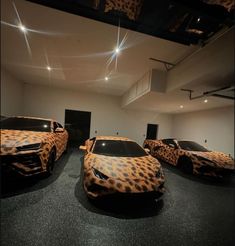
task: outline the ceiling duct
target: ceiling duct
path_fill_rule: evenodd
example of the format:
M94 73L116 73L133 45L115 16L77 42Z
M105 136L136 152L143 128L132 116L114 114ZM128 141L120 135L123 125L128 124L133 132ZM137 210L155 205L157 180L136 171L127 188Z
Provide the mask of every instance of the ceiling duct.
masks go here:
M174 64L169 62L154 58L150 57L149 60L151 60L164 64L166 71L168 71L176 65Z
M122 107L126 106L132 102L149 93L153 91L154 92L165 93L166 91L166 72L154 69L152 69L143 75L143 77L138 80L124 95L122 99Z

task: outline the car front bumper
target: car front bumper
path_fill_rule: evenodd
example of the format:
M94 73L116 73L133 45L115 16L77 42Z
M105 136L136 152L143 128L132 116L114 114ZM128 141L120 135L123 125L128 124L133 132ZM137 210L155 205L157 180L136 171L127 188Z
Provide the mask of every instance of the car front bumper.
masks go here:
M211 166L207 165L207 167L205 164L204 166L200 166L198 172L200 174L202 174L206 176L219 177L223 177L228 175L235 174L235 169L230 168L216 167Z
M144 181L140 180L129 180L129 182L120 180L118 179L108 178L108 180L101 180L97 178L95 176L93 177L88 177L90 178L85 177L84 182L84 187L86 194L87 192L88 197L93 198L101 197L106 195L115 194L122 194L137 195L151 193L162 194L165 192L164 183L165 182L164 177L158 178L154 178L154 180L152 181L148 181L148 184L144 183Z
M42 166L41 163L40 154L37 150L36 152L19 154L15 155L1 155L0 159L1 161L1 167L4 168L9 168L24 176L30 176L39 173L43 172Z

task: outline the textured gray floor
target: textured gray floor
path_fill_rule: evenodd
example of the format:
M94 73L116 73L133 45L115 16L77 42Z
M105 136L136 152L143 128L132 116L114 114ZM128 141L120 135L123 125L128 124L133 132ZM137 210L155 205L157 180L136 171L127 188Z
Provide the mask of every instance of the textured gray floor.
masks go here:
M210 180L184 175L173 167L163 164L167 180L166 185L167 190L162 199L157 202L153 200L141 199L133 201L114 198L107 199L103 202L93 204L87 201L80 183L81 154L75 149L70 151L58 161L54 175L46 179L33 179L23 180L9 174L4 176L2 180L1 223L1 245L12 245L23 246L40 245L44 246L87 245L136 245L166 245L185 246L201 245L209 246L234 245L235 207L235 196L234 179L217 182Z

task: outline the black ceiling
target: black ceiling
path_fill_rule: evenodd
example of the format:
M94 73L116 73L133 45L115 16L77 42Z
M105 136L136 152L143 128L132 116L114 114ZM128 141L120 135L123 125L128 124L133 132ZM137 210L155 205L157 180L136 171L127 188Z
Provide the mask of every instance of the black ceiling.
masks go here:
M202 44L220 30L225 27L230 27L234 25L234 2L231 0L232 8L227 8L220 4L221 0L177 0L173 1L167 0L58 0L28 0L28 1L44 5L61 10L100 21L129 29L165 39L188 45L193 44Z

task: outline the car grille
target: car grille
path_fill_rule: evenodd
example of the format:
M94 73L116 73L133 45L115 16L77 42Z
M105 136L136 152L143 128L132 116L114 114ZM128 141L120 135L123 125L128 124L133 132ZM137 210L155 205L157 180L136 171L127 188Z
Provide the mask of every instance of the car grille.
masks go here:
M0 161L1 159L1 164L5 164L20 163L24 165L27 165L28 167L32 167L32 168L37 166L41 164L39 156L34 154L32 155L26 154L28 155L11 155L1 156Z
M1 166L8 168L11 168L22 174L27 175L34 174L32 173L40 172L42 171L41 162L39 156L35 154L26 154L24 155L11 155L1 156L0 158L1 162ZM22 166L14 165L14 163L18 163L22 165L24 166Z

